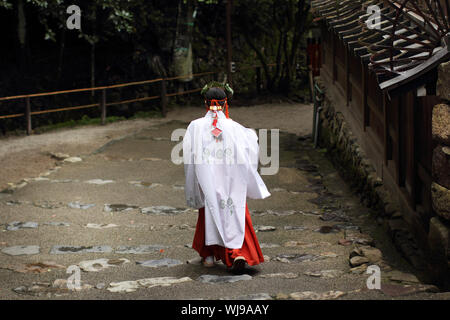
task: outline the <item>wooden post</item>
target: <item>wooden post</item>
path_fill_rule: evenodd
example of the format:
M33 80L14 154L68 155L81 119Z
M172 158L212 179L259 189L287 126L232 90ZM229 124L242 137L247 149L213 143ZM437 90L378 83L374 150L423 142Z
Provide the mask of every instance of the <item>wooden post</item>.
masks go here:
M260 93L261 85L261 67L257 67L256 70L256 89L257 93Z
M388 121L387 100L386 94L383 90L383 99L382 97L383 103L383 120L384 128L383 126L384 132L384 159L386 167L388 165L389 155L390 150L389 149L389 136Z
M334 31L332 34L332 72L332 83L334 84L337 78L337 74L336 57L336 41Z
M167 92L166 83L166 79L164 78L161 82L161 113L163 116L164 117L166 116L167 98Z
M361 74L362 80L362 96L363 116L363 127L364 133L367 129L367 126L370 126L370 112L367 101L367 94L368 90L367 81L368 83L367 72L365 66L363 62L361 62L362 66L362 76Z
M26 127L26 131L27 135L31 135L32 133L31 113L31 110L30 97L26 97L26 106L25 111Z
M106 124L106 89L103 89L100 103L101 113L101 124L104 125Z
M409 112L407 121L409 122L409 129L407 133L409 140L409 147L410 145L409 153L407 156L411 164L408 174L409 185L410 189L410 202L413 209L416 210L416 205L418 201L417 194L417 162L416 145L417 141L416 136L416 111L418 106L418 102L417 91L415 90L413 107L409 106L408 110Z
M351 105L350 104L351 97L350 84L350 60L348 47L345 46L345 63L346 81L346 89L345 87L346 92L346 96L347 106Z
M397 141L396 152L397 153L395 167L396 165L396 181L398 186L403 187L404 185L403 169L406 164L404 160L403 147L404 142L402 133L404 129L403 122L408 120L403 116L405 116L404 111L404 105L406 101L405 97L401 95L398 97L397 112L397 124L396 122L397 129L395 133Z

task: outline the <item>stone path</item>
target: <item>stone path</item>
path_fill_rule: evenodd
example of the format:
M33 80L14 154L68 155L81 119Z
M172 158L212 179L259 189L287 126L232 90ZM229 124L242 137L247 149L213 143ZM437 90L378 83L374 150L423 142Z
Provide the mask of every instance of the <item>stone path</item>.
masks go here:
M200 265L197 254L191 247L197 216L196 211L186 207L183 188L184 178L183 167L170 162L171 149L177 144L169 139L173 130L187 127L187 122L173 120L156 124L109 142L95 152L85 155L59 155L58 165L49 171L13 184L0 194L0 299L307 299L449 299L448 294L439 292L434 286L422 284L395 250L371 217L368 209L362 206L338 175L321 150L313 150L311 140L281 130L280 170L276 176L262 176L273 195L267 199L248 202L254 224L266 261L258 267L248 267L243 275L233 275L220 263L208 270ZM381 290L368 290L366 268L376 264L381 270ZM79 271L81 283L78 287L73 280Z

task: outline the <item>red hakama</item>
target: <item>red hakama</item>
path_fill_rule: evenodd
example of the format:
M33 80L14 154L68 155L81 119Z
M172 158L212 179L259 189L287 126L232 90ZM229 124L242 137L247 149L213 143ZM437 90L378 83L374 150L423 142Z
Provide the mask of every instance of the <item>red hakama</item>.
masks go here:
M222 246L216 245L205 246L205 208L200 208L192 247L198 252L203 259L209 256L214 256L217 260L221 260L226 266L231 267L235 258L239 256L243 256L250 267L264 262L263 254L260 248L259 243L253 228L249 211L246 204L245 229L244 241L241 249L229 249Z

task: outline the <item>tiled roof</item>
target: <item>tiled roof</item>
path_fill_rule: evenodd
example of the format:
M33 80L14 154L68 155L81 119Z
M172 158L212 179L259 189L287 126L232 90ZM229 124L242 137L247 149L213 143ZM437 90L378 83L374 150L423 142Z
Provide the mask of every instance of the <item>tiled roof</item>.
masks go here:
M450 24L448 16L449 6L449 0L312 0L312 9L317 20L323 20L330 29L334 31L350 50L359 57L377 74L380 88L384 90L390 90L403 85L421 76L450 58Z

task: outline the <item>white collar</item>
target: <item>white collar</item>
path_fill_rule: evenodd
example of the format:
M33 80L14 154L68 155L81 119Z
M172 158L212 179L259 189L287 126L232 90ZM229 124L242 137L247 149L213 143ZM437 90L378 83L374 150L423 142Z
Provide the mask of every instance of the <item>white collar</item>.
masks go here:
M211 118L215 117L216 112L212 111L208 111L205 116L205 118ZM224 115L223 111L217 111L218 118L221 119L226 118L225 113Z

